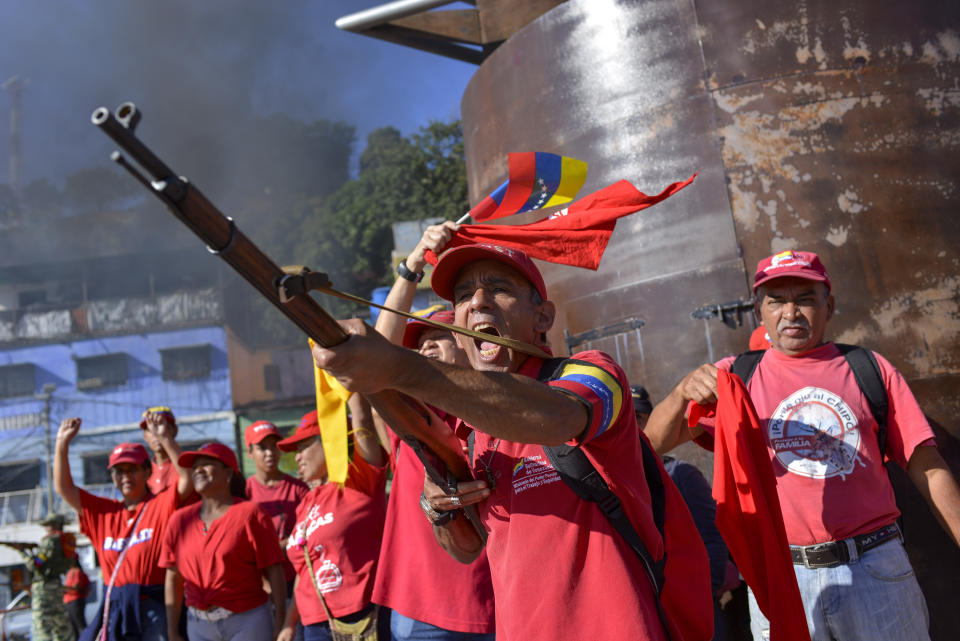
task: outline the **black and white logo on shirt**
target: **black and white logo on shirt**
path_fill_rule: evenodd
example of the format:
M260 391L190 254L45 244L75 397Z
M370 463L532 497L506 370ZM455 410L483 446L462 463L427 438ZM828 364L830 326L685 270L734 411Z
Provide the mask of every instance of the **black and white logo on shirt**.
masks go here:
M825 389L814 387L807 387L793 393L782 401L773 413L767 426L769 443L777 460L791 473L812 478L828 478L839 476L843 479L854 471L857 464L865 468L859 452L861 437L856 414L841 397Z

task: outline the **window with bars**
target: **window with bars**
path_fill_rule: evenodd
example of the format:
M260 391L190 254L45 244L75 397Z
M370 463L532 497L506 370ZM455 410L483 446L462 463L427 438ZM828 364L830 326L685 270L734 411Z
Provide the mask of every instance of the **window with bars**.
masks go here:
M32 489L40 486L41 468L41 460L29 460L9 463L0 464L0 492L9 492Z
M279 366L275 364L266 364L263 368L265 390L269 392L278 392L282 391L281 375Z
M80 358L76 358L77 368L77 389L93 389L103 387L123 385L127 382L127 356L124 352L104 355Z
M162 379L170 381L179 381L209 377L211 369L211 348L209 344L175 348L161 350L162 368Z
M35 392L35 368L34 364L24 363L4 366L0 367L0 398L10 398L24 396L32 396Z

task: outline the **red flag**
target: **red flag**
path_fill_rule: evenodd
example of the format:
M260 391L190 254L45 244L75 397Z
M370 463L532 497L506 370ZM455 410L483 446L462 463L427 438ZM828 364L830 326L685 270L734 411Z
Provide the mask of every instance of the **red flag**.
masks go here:
M759 606L771 623L771 641L809 641L810 637L787 541L773 472L767 448L756 412L740 378L721 369L717 378L717 409L693 404L687 422L694 427L704 418L716 412L713 495L717 502L716 523L740 572L753 591Z
M625 179L587 196L544 219L525 225L463 225L454 235L447 248L480 243L488 243L520 249L532 257L555 263L571 265L596 270L618 219L656 204L690 184L696 178L696 174L685 181L673 183L658 195L650 196L642 193ZM435 265L437 261L436 255L428 251L426 260Z

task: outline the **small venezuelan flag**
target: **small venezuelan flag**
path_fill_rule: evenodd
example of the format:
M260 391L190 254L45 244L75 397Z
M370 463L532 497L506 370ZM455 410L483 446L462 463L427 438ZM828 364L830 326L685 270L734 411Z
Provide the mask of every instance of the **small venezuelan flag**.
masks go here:
M587 163L573 158L542 152L509 153L508 160L508 179L468 213L477 222L485 221L562 204L571 201L583 185L587 174Z

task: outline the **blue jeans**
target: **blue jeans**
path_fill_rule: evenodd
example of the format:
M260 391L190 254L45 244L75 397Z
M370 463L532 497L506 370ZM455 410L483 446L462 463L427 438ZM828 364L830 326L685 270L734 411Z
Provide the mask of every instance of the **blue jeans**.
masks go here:
M140 607L141 629L141 637L142 641L166 641L167 637L167 631L166 612L164 603L151 598L141 600Z
M273 638L273 618L269 602L248 611L232 614L223 619L213 622L201 620L188 611L187 620L187 631L190 641L261 641Z
M902 543L897 539L866 551L862 557L856 558L856 551L851 549L852 557L848 563L830 568L809 569L801 565L794 565L799 588L812 641L871 641L882 639L905 641L929 641L929 619L925 601ZM752 633L755 641L769 640L769 623L760 611L751 590L749 600Z
M402 615L395 611L392 614L390 623L391 641L495 641L495 634L468 633L452 631L437 627Z

